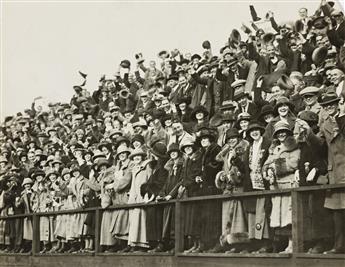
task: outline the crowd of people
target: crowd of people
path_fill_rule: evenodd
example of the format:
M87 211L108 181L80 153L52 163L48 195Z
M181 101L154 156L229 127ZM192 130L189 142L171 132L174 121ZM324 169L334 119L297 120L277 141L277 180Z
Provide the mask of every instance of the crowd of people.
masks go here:
M160 64L153 61L146 62L142 53L135 54L136 61L123 60L119 67L121 71L110 77L102 76L97 89L91 92L87 88L87 75L80 71L85 83L73 87L74 93L70 103L49 103L49 110L43 110L35 98L30 109L5 118L1 125L0 188L0 216L99 207L105 208L118 205L164 201L200 196L292 188L311 185L345 183L345 20L343 11L335 9L333 2L323 0L313 15L305 7L298 10L300 19L293 24L278 24L270 11L262 20L251 5L250 9L253 20L250 26L242 25L243 35L235 28L219 53L215 53L209 41L201 43L204 50L202 55L164 50L158 53ZM183 205L183 230L185 238L185 253L198 253L202 252L247 253L292 252L291 226L292 222L291 195L286 194L214 201L191 202ZM154 205L127 209L104 209L101 214L100 244L103 252L174 252L174 205ZM339 191L309 193L305 200L305 211L303 223L306 248L309 253L345 253L345 191ZM39 228L41 253L93 252L95 245L95 212L80 212L55 215L39 215ZM30 252L33 236L32 219L28 218L0 219L0 250L7 252ZM274 31L267 32L257 26L261 20L269 21Z

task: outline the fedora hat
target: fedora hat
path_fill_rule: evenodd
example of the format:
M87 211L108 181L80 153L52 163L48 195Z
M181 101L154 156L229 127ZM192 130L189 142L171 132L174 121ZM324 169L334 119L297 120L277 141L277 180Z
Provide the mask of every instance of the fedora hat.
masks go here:
M316 122L316 124L319 120L319 115L314 112L307 110L303 110L305 111L301 111L298 115L298 118L308 122Z
M136 54L135 55L135 59L136 59L138 64L141 64L145 61L143 57L142 53L138 53Z
M202 57L198 54L193 54L191 58L191 60L197 59L201 60Z
M319 100L319 104L322 106L325 106L329 104L336 103L337 103L341 100L340 99L336 93L330 92L331 93L327 93L322 96L320 102Z
M210 41L207 40L202 43L202 47L205 49L210 49L211 47Z
M121 66L121 67L129 69L131 64L130 65L130 61L128 60L122 60L120 64Z
M159 141L157 141L152 144L150 148L150 152L159 158L163 158L167 157L167 147L163 142Z

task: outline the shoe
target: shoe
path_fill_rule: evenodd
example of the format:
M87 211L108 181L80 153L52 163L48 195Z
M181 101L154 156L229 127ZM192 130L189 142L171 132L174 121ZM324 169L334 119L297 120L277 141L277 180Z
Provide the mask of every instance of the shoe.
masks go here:
M340 254L344 253L344 250L338 249L333 248L333 249L323 252L323 254Z
M113 246L110 247L110 248L105 251L105 253L114 253L119 251L119 249L117 247Z
M47 253L48 249L45 247L38 253L43 254Z
M153 249L146 251L149 253L153 253L164 252L163 246L164 245L160 244L158 246Z
M225 252L224 247L222 247L219 243L217 244L211 249L205 252L210 253L223 253Z
M267 247L261 247L261 248L257 250L252 252L252 254L260 254L271 253L272 251L272 249L270 249Z
M144 253L148 252L148 249L147 248L139 247L135 247L133 252L136 253Z
M73 246L66 252L69 253L73 253L79 250L75 247Z
M190 253L197 248L196 246L192 246L191 248L184 251L183 253Z
M172 249L165 251L170 254L175 254L175 248L172 248Z
M235 248L233 248L227 251L224 252L227 254L232 254L240 252Z
M21 248L18 253L25 253L25 249L23 248Z
M239 253L242 254L249 254L250 252L246 249L241 250Z
M289 246L283 251L279 252L279 254L291 254L293 252L292 245L290 248Z
M319 245L318 245L314 246L315 247L309 249L307 253L310 254L322 254L324 251L323 247Z
M203 250L200 246L195 249L196 250L191 251L191 253L202 253L203 251Z
M131 246L128 246L123 249L118 252L122 253L126 253L131 252L132 248Z

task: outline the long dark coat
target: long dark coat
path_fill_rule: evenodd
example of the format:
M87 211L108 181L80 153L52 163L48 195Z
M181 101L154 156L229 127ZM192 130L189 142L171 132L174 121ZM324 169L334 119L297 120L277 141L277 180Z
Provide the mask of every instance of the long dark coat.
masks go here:
M153 193L156 197L159 194L165 183L168 178L168 171L164 167L166 160L158 160L156 165L153 169L152 173L147 182L141 186L141 194L144 196L147 192L150 198ZM164 206L156 206L152 207L146 207L146 221L147 241L156 241L161 239L162 232L163 212Z
M200 213L199 217L201 222L201 241L205 246L205 248L209 248L217 243L218 239L221 234L221 213L222 209L221 202L217 201L204 201L199 203ZM221 191L216 187L215 182L215 178L217 173L222 170L223 163L220 162L215 159L217 155L221 149L216 143L212 143L210 146L202 151L202 180L203 178L201 193L202 191L202 195L210 195L221 194Z

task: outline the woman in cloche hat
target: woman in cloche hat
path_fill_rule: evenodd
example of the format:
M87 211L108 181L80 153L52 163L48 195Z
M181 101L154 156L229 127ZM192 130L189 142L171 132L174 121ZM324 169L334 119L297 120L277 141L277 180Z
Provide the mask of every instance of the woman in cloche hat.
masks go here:
M296 184L297 179L295 174L298 169L300 157L300 150L293 136L293 133L288 122L284 121L278 121L274 126L273 138L277 139L277 144L273 143L272 146L272 152L267 159L263 167L263 175L266 180L269 181L271 189L286 189L291 187ZM282 253L292 253L292 247L291 226L292 222L291 205L291 196L282 195L272 197L272 207L270 227L274 228L274 233L277 238L288 237L289 239L288 245Z

